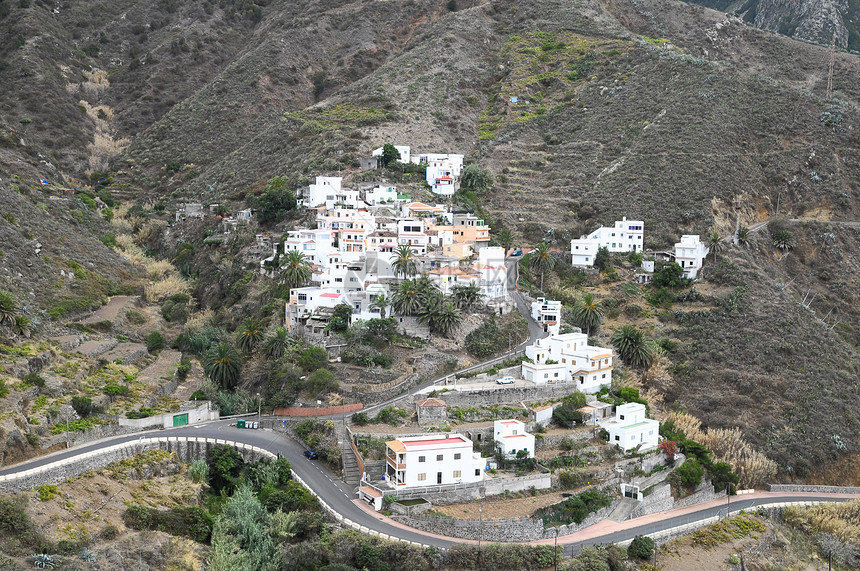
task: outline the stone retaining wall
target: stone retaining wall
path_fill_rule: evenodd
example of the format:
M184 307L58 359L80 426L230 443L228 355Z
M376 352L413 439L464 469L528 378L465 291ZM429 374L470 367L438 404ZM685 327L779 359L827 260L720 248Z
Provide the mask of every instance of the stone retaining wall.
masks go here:
M771 492L799 492L822 493L833 493L856 494L860 494L860 487L841 487L835 486L813 485L785 484L766 484L766 489Z
M101 469L115 462L130 458L149 450L158 449L175 451L180 461L187 462L205 458L209 449L219 444L230 445L236 448L247 462L252 462L264 457L275 457L272 453L257 447L225 440L187 437L155 437L153 438L142 438L55 462L44 466L13 474L0 476L0 488L11 491L27 490L43 484L56 484L69 478L78 476L90 470Z
M506 491L515 492L530 490L533 486L536 489L547 489L551 487L551 472L511 478L493 478L473 483L407 488L389 491L382 488L384 493L393 495L399 499L414 499L421 498L437 502L441 501L450 502L474 500L478 496L500 495Z
M454 391L440 392L436 397L444 400L449 407L460 407L464 408L500 404L518 404L522 402L529 402L564 397L577 390L573 382L541 386L515 387L500 385L496 387L474 391Z
M549 539L574 533L602 521L610 514L620 500L615 500L611 505L591 514L579 524L572 524L549 528L545 528L541 519L531 518L501 519L488 520L458 519L444 517L415 515L409 516L391 516L394 520L427 532L458 538L491 542L517 542Z
M704 502L720 498L725 498L726 494L725 490L715 491L711 482L706 480L699 486L695 492L677 501L674 505L675 508L680 508L695 504L700 502Z

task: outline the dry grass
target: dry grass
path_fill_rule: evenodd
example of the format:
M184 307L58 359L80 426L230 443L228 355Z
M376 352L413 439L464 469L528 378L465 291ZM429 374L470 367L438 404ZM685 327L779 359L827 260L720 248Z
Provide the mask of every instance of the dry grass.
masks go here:
M171 263L165 260L152 260L146 263L145 268L148 277L152 280L161 280L175 273L175 269Z
M743 488L752 487L766 483L776 475L777 469L777 464L755 449L744 439L740 428L724 429L702 429L701 421L691 415L671 411L663 421L671 421L691 439L701 443L714 453L716 460L731 464L735 473L739 476L739 487Z
M213 324L215 315L213 310L208 308L206 309L192 314L188 319L186 323L186 333L189 335L200 331L206 327Z
M833 535L844 542L856 545L860 544L860 500L841 503L823 504L807 508L795 507L789 507L784 511L783 516L784 521L794 527L799 528L811 535L826 533Z
M149 285L144 289L144 294L147 301L153 303L160 303L171 296L180 293L188 293L190 289L189 284L180 278L173 276L168 277Z

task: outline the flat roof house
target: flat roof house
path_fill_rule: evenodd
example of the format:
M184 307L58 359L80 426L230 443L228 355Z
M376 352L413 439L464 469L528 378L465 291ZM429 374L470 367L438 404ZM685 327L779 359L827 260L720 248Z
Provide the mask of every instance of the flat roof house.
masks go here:
M483 480L485 461L478 452L473 452L473 442L461 434L439 434L426 436L406 437L386 442L386 479L392 487L416 487L478 482Z
M639 403L627 403L616 407L616 414L614 419L600 425L609 433L609 445L619 445L625 452L638 447L640 451L655 448L659 440L659 421L646 418L646 407Z

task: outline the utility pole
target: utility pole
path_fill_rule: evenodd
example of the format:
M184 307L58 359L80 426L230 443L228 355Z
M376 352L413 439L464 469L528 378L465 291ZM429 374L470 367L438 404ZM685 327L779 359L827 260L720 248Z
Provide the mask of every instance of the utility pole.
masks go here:
M558 571L557 558L558 560L557 543L560 528L556 525L556 531L554 545L554 571Z
M261 414L261 396L259 392L257 392L258 406L258 420L260 420Z

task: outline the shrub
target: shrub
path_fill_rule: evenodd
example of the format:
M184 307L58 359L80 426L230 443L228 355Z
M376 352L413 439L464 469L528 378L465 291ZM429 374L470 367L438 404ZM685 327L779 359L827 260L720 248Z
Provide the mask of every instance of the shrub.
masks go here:
M651 558L655 546L654 542L650 537L637 535L628 547L627 552L631 558L636 558L647 561Z
M369 420L366 413L362 412L355 412L351 417L353 423L362 426L368 424Z
M189 474L194 482L207 482L209 474L209 467L205 460L196 460L189 466Z
M41 485L36 488L38 498L42 501L49 501L59 493L56 485L45 484L47 485Z
M701 483L704 475L704 468L695 458L688 458L680 467L676 468L673 474L677 476L681 485L689 489L694 489Z
M131 506L123 514L123 521L125 525L133 529L162 531L177 536L186 537L201 543L206 543L210 540L213 524L213 517L204 509L197 506L187 506L175 507L168 510L162 510L141 506Z
M95 408L90 397L74 396L71 401L71 405L75 411L81 418L85 418L89 416L93 413Z
M159 332L155 331L148 334L145 338L147 349L150 353L161 349L165 347L165 341L163 335Z
M542 519L545 525L566 524L573 522L579 524L591 513L609 505L613 499L599 490L591 489L569 498L557 504L538 509L534 512L534 516Z
M306 371L314 371L326 367L328 364L328 354L325 349L314 346L310 346L301 355L297 361L297 365Z
M145 287L144 291L145 299L151 303L160 303L176 294L183 293L187 294L189 290L189 284L180 278L173 276L169 276Z

